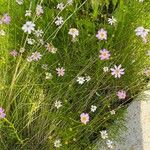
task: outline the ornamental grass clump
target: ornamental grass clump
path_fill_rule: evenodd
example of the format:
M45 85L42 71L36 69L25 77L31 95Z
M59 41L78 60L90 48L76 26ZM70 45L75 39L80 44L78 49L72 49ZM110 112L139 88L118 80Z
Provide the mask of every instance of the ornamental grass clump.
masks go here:
M114 0L100 2L97 0L66 0L62 1L54 0L40 0L36 1L14 0L0 0L1 7L0 10L0 149L3 150L11 148L11 150L51 150L55 149L68 150L83 150L94 149L98 141L102 141L105 147L115 149L115 142L120 133L124 128L124 115L129 104L147 85L150 75L150 50L149 37L150 33L149 12L149 1L118 1Z

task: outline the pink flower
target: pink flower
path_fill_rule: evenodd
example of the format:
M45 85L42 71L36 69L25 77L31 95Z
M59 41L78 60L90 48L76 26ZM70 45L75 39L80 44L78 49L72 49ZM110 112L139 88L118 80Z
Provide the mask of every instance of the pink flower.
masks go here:
M88 113L83 113L80 115L80 119L83 124L87 124L88 123L90 118Z
M103 29L100 29L96 35L96 37L100 40L107 40L107 31Z
M117 92L117 95L120 100L123 99L127 98L126 97L126 91L121 90Z
M0 109L0 118L5 118L6 114L5 115L4 110L1 106Z
M41 59L42 55L41 56L40 52L37 52L37 51L33 53L32 54L30 58L35 61L37 61Z
M58 68L56 69L58 77L59 76L64 76L65 72L65 70L62 66L61 68Z
M10 52L10 56L11 54L14 58L15 57L18 55L18 52L15 50L14 50Z
M114 65L114 68L109 69L113 72L110 73L114 76L116 77L114 78L120 78L122 74L123 76L125 73L123 68L120 68L123 66L119 65L119 66Z
M11 18L8 14L4 14L2 18L2 22L6 24L9 24L11 20Z
M111 56L109 51L105 49L101 49L103 50L100 50L100 55L99 56L101 60L108 60L110 57Z

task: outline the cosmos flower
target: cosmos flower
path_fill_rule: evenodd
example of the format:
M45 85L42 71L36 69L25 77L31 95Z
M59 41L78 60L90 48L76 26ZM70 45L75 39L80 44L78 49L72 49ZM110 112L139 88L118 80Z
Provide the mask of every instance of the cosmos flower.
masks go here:
M64 22L62 17L57 17L56 21L55 22L56 25L59 26L63 24L63 22Z
M54 104L57 109L60 109L58 108L62 107L62 102L60 101L55 101L55 104Z
M32 60L37 61L41 59L42 55L41 56L40 52L37 52L37 51L33 53L32 54L31 56Z
M80 121L84 124L86 125L89 121L89 117L90 118L88 113L82 113L80 116Z
M34 32L35 29L35 24L33 22L29 21L28 21L22 26L22 30L26 33L31 34L33 30Z
M2 22L6 24L9 24L11 20L11 18L7 13L5 14L4 14L2 18Z
M45 46L48 51L49 52L53 54L57 52L57 48L54 47L51 43L47 43L46 46Z
M111 56L109 51L105 49L100 50L100 53L99 58L102 60L108 60L110 57Z
M92 105L91 108L91 112L95 112L97 110L97 106Z
M56 69L58 77L59 76L64 76L65 72L65 70L62 66L61 68L58 68Z
M102 130L101 132L100 130L101 138L103 139L107 139L108 138L108 134L106 130Z
M64 4L63 3L59 3L57 6L57 10L58 9L62 11L64 8Z
M120 100L121 100L126 98L126 91L121 90L117 92L117 95Z
M10 52L10 55L14 57L16 57L18 54L19 53L15 50L14 50Z
M72 36L73 40L74 39L79 35L79 30L76 29L76 28L73 28L69 29L69 30L68 34Z
M100 40L107 40L107 31L102 28L103 29L100 29L96 35L96 37Z
M112 18L108 18L108 23L111 25L115 25L117 21L112 15Z
M114 76L116 77L114 78L120 78L122 74L123 76L125 73L123 68L120 68L123 66L119 65L119 66L114 65L114 68L109 69L113 72L110 73Z
M85 81L85 77L81 77L83 76L77 78L77 82L82 85Z
M4 110L1 106L0 109L0 119L5 118L6 114L5 115Z
M37 5L36 10L36 14L37 16L41 16L44 12L42 6L41 5Z

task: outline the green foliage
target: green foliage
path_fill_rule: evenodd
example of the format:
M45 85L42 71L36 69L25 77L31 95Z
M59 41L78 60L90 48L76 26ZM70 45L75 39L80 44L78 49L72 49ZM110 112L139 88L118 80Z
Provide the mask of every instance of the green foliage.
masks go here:
M8 27L1 26L8 34L4 37L0 37L0 103L6 111L6 119L0 119L0 149L23 150L54 150L54 141L61 138L62 146L59 150L86 150L93 149L98 140L101 140L99 131L106 129L109 131L111 139L115 139L119 134L120 130L117 130L117 128L123 129L124 116L128 103L134 99L144 88L148 81L143 74L144 69L149 67L150 63L146 53L149 48L149 44L143 44L142 40L135 35L135 30L139 25L149 28L149 22L147 21L150 16L149 11L149 7L150 2L146 2L142 4L135 1L126 0L126 2L114 0L109 2L108 0L102 1L98 0L84 1L76 0L73 5L69 6L60 13L65 21L64 26L58 27L54 24L54 19L60 12L56 8L58 0L43 0L41 4L44 8L44 13L42 17L37 17L35 14L36 5L41 1L26 1L21 7L13 0L6 1L0 0L3 7L0 9L0 13L8 12L11 17L11 23ZM46 50L45 46L40 45L38 41L33 34L30 37L34 38L38 43L33 46L29 46L26 42L28 35L24 33L21 28L27 20L31 20L36 23L36 27L43 29L44 33L44 42L53 44L59 51L55 54L51 54ZM115 79L110 73L103 73L103 67L107 66L110 68L116 65L122 64L125 69L125 75L119 79ZM101 28L105 28L108 33L108 42L98 41L95 36L97 32ZM99 58L99 50L103 48L108 49L111 53L111 59L107 61L101 61ZM26 58L36 51L39 51L43 55L41 60L31 63L27 62ZM71 27L79 29L79 36L77 42L72 42L68 32ZM77 76L89 75L92 80L80 86L76 81ZM90 121L86 126L80 122L80 114L84 112L89 112L90 117ZM121 89L127 90L127 98L123 101L117 99L116 92ZM19 53L20 47L24 47L26 51L15 58L9 55L11 50L16 49ZM56 74L56 68L60 66L65 67L65 77L58 77ZM118 23L114 26L108 25L108 17L114 15ZM33 13L32 17L27 19L24 14L30 5ZM55 100L60 100L63 106L57 110L54 106ZM45 80L45 72L51 72L54 77L50 80ZM95 105L99 108L94 113L90 112L91 105ZM43 64L48 64L48 70L41 69ZM110 115L111 109L116 111L116 115Z

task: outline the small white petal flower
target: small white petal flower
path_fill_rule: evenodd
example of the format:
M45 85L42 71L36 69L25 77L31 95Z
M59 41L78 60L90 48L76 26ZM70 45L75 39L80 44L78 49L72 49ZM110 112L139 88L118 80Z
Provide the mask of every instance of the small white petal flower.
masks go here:
M26 52L25 51L25 48L23 47L21 47L19 52L22 53Z
M43 33L44 33L42 29L37 29L39 30L35 30L34 33L36 36L37 37L42 37Z
M27 17L28 15L30 17L32 12L30 11L32 10L26 10L25 16Z
M41 5L37 5L36 10L36 15L39 16L43 14L44 13L43 9Z
M20 5L22 5L24 2L24 0L16 0L16 2Z
M91 108L91 112L95 112L97 110L97 106L92 105Z
M108 67L104 67L103 70L104 72L108 72L109 70L109 68Z
M33 30L34 32L35 29L35 24L33 22L29 21L28 21L22 26L22 30L26 33L31 34Z
M139 2L144 2L144 0L139 0Z
M57 17L56 21L55 22L56 25L59 26L63 24L63 22L64 22L62 17Z
M106 143L108 147L108 148L112 149L113 147L113 142L111 140L107 140Z
M60 101L55 101L55 106L58 110L61 106L62 108L62 102Z
M64 4L63 3L59 3L57 6L57 9L62 10L64 9Z
M90 76L86 76L85 79L88 83L91 79L91 77Z
M150 56L150 50L148 50L147 55Z
M69 30L68 34L72 36L73 40L74 39L79 35L79 30L76 29L76 28L73 28L69 29Z
M30 38L28 38L27 41L28 44L31 45L35 44L35 40Z
M73 4L73 0L67 0L68 5L72 5Z
M54 143L54 147L58 148L62 146L61 142L58 138L58 140L55 140Z
M6 34L4 30L0 30L0 36L5 36Z
M114 25L118 22L117 21L112 15L112 18L108 18L108 22L110 25Z
M115 113L115 110L114 110L110 111L111 116L112 115L115 115L116 111Z
M45 73L46 77L44 78L48 79L52 79L52 74L48 72Z
M107 139L108 138L108 134L106 130L101 130L103 131L100 131L102 139Z
M85 81L85 78L83 77L78 77L77 80L78 83L82 85Z

